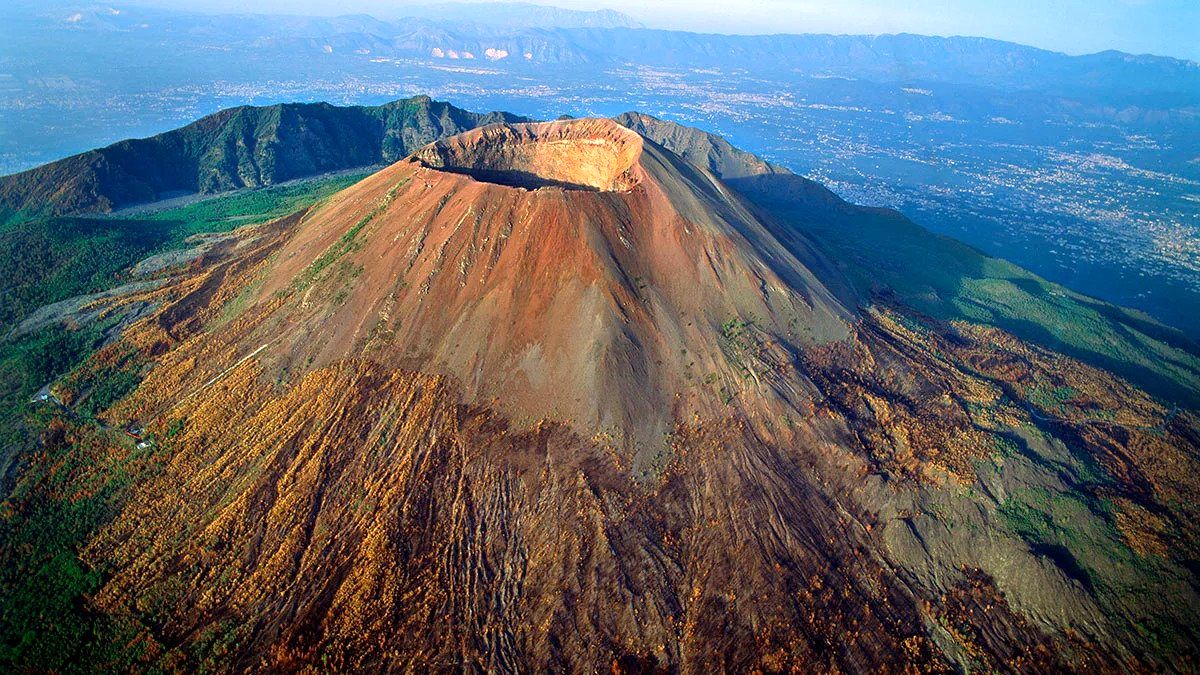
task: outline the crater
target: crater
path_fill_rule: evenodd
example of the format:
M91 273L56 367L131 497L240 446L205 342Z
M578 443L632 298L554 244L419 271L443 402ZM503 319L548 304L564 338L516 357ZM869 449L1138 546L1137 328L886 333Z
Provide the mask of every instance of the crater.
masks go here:
M422 165L435 170L468 175L478 181L531 190L550 187L572 190L621 192L631 190L638 182L634 169L643 150L640 136L608 119L582 119L542 123L490 125L435 142L415 153L414 159Z

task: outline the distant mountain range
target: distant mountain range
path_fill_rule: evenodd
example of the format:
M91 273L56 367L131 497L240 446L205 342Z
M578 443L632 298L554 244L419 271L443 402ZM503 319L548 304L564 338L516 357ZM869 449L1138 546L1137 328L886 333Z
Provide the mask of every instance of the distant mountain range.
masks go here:
M1000 40L970 37L937 37L908 34L880 35L725 35L646 29L617 12L579 12L528 4L445 4L405 7L405 18L383 19L365 15L317 17L240 14L205 15L155 9L90 6L77 10L69 3L48 9L0 11L0 16L23 33L47 34L67 30L77 43L120 35L122 40L159 49L165 39L181 47L202 48L206 45L238 46L238 50L292 54L425 57L450 61L524 63L532 67L637 63L643 65L680 66L820 75L887 81L929 81L1020 89L1061 88L1064 92L1102 91L1130 96L1157 93L1188 94L1183 100L1200 104L1200 64L1173 58L1108 51L1075 57Z
M552 6L518 2L486 3L446 2L423 5L399 5L388 13L405 17L413 17L444 21L458 21L500 26L509 26L533 29L558 28L642 28L642 24L625 14L611 9L604 9L587 11L566 9Z

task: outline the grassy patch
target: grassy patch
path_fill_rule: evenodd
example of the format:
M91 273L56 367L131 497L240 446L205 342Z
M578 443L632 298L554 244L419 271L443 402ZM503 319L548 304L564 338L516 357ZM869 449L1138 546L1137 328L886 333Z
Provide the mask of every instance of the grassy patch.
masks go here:
M747 379L752 379L766 372L767 368L762 364L760 356L761 347L753 332L753 322L734 317L728 320L721 325L721 338L720 342L723 352L730 363L741 376ZM729 391L726 403L732 400L733 393ZM722 396L726 400L726 395L723 391Z
M185 206L153 213L146 216L147 220L170 224L170 232L172 240L180 240L194 234L227 231L246 225L270 220L287 215L327 197L359 181L370 172L364 172L295 183L290 185L242 191L230 195L208 199Z
M138 386L142 364L135 354L116 351L79 368L98 349L108 322L74 330L58 325L16 339L0 341L0 445L8 472L0 513L0 672L126 672L143 663L155 641L136 619L95 614L86 599L102 585L107 570L90 568L79 556L83 544L121 509L130 487L148 472L160 471L183 424L169 428L154 445L131 450L126 440L91 419ZM358 180L362 176L346 176L277 188L244 192L137 218L54 218L0 223L0 329L5 331L38 306L119 285L123 271L147 255L185 245L184 239L192 234L225 230L286 215ZM68 373L61 386L77 394L79 416L73 418L48 404L29 403L36 390ZM221 633L205 647L216 660L229 649L228 633Z
M357 222L315 260L298 276L291 286L294 291L304 291L317 281L324 271L348 253L358 248L363 244L357 239L359 235L367 225L388 208L398 191L408 180L405 179L390 189L383 199L368 213Z
M1006 527L1027 542L1034 553L1050 559L1068 576L1107 597L1118 598L1133 591L1127 585L1134 580L1152 572L1144 567L1117 530L1111 504L1081 492L1054 492L1038 488L1032 488L1010 496L997 511Z

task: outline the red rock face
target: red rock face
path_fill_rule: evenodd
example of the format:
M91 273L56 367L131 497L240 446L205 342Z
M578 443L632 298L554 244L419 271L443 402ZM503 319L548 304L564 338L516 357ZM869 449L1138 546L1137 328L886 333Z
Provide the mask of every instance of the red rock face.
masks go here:
M800 345L845 338L850 315L794 255L775 241L753 214L713 176L686 164L607 119L491 127L436 143L313 210L280 254L259 295L262 300L295 287L299 301L274 310L270 331L282 329L291 337L270 351L319 366L368 350L376 360L455 376L473 401L493 401L514 417L569 419L583 434L608 429L624 445L655 451L677 416L715 417L727 406L719 390L748 376L726 355L729 329L747 324ZM330 266L352 272L344 276L310 272L330 250L340 253ZM513 175L545 177L539 185L513 186ZM781 397L765 385L754 394L764 405ZM245 347L268 340L268 331L249 335ZM690 386L707 378L713 387Z
M414 159L426 167L470 175L481 181L534 189L551 186L580 190L619 192L628 192L637 186L641 177L638 169L643 149L642 137L608 120L582 120L541 124L492 125L473 133L457 135L432 144L414 154Z
M125 337L157 362L137 392L108 413L110 420L172 430L169 466L141 483L119 517L90 543L89 556L117 570L96 598L97 610L141 618L179 668L196 646L218 638L230 669L379 669L779 671L1116 668L1186 662L1188 645L1167 657L1125 640L1151 610L1182 626L1197 613L1184 583L1168 611L1096 589L1147 566L1103 517L1066 505L1095 548L1077 554L1027 545L1027 503L1081 494L1072 473L1080 456L1100 458L1107 479L1141 551L1161 551L1172 526L1194 543L1191 508L1165 510L1154 495L1193 504L1194 482L1163 467L1196 477L1194 416L1174 413L1109 375L979 326L942 324L885 302L852 310L833 297L832 265L796 234L785 246L744 201L712 174L609 120L487 127L434 144L299 215L259 229L176 289L163 311ZM1061 420L1103 408L1123 427L1071 426ZM1065 389L1076 397L1051 410L1037 392ZM1156 525L1136 516L1145 507L1168 513Z

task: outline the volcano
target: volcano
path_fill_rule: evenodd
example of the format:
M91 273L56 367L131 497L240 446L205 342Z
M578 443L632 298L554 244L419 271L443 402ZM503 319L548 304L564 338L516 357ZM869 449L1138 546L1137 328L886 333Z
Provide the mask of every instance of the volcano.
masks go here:
M721 182L609 119L491 126L435 143L341 194L307 216L263 280L256 303L293 290L300 302L270 308L243 330L224 335L235 353L273 342L259 358L277 369L312 368L367 353L377 362L452 376L471 401L487 401L510 416L567 421L588 436L605 429L640 458L659 450L678 417L716 418L748 376L757 383L745 391L747 407L776 409L808 396L800 382L788 382L773 370L789 350L847 337L850 315L795 254L772 238L763 224Z
M184 668L199 653L231 670L786 671L1146 668L1190 663L1200 605L1187 560L1194 560L1197 422L1109 372L983 322L941 320L916 309L822 231L866 232L895 216L845 204L817 185L698 131L633 114L617 118L492 124L439 140L298 214L239 231L161 289L162 305L96 358L137 352L150 364L137 391L102 414L111 427L148 428L166 459L87 545L84 558L110 573L91 601L94 611L137 621L155 664ZM1157 633L1177 641L1163 652L1143 633L1152 615ZM1153 604L1131 587L1171 589L1170 600Z

